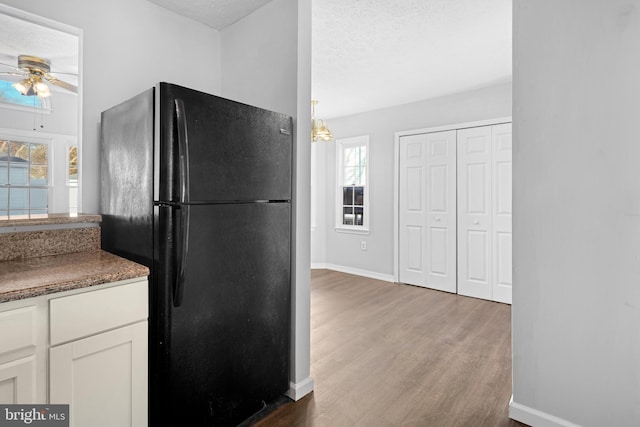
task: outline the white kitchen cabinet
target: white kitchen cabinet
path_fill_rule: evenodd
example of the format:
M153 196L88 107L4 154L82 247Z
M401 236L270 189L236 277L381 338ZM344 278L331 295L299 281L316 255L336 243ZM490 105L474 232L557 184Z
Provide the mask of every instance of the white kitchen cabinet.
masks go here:
M30 299L0 304L0 403L35 403L46 400L46 329L43 324L46 320L45 306L44 302Z
M36 357L33 355L6 363L0 364L0 402L12 404L21 403L36 403Z
M147 426L148 284L146 279L133 279L79 289L0 304L0 399L0 403L70 404L70 426Z
M134 324L51 348L50 353L50 403L70 403L70 426L92 426L96 427L127 426L147 426L147 322L139 322Z
M50 367L49 383L50 403L70 404L70 414L71 426L147 426L147 328L148 309L146 280L135 283L51 299L49 304L51 347L49 351Z

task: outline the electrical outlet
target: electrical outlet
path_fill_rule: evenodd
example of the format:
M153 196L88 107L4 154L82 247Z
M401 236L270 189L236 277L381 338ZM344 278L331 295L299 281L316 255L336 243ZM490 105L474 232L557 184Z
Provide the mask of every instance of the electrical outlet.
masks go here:
M366 251L367 249L367 242L365 241L361 241L360 246L362 251Z

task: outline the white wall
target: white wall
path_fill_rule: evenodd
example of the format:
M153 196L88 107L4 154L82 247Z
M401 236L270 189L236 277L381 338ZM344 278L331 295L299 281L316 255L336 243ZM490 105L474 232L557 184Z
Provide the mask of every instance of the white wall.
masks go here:
M222 87L222 95L231 99L290 115L295 117L297 113L296 87L297 81L297 0L273 0L255 12L221 31Z
M78 99L77 95L55 91L49 99L51 106L51 111L41 113L39 108L34 109L27 107L23 110L19 110L0 106L0 128L10 128L27 131L32 131L41 132L69 135L77 135L78 127Z
M312 144L311 167L311 184L312 188L311 197L311 262L312 266L319 267L326 263L327 221L326 197L327 193L326 176L326 155L328 150L327 143L323 142L317 142ZM333 145L335 150L335 142ZM329 217L333 220L333 216Z
M293 334L290 396L296 400L313 390L313 381L310 376L310 240L309 232L310 142L311 38L311 0L273 0L255 12L221 31L222 73L222 93L225 97L290 115L294 118L295 133L294 146L294 205L293 316Z
M513 251L514 278L512 316L513 326L513 393L512 416L533 425L640 426L640 54L640 4L627 0L588 1L580 0L514 0L514 176Z
M81 159L83 212L97 213L99 205L99 119L102 111L152 86L159 81L168 81L212 93L220 93L220 68L219 35L217 31L191 20L172 13L145 0L70 1L58 0L3 0L3 3L83 30L83 126Z
M339 139L362 135L370 135L370 234L366 236L335 232L335 142L316 142L317 155L318 225L312 233L312 264L316 266L330 265L358 270L376 277L392 279L394 262L393 258L394 160L394 144L395 132L429 127L511 116L511 83L476 90L346 117L328 120L328 125L335 138ZM367 241L367 251L360 250L360 241Z

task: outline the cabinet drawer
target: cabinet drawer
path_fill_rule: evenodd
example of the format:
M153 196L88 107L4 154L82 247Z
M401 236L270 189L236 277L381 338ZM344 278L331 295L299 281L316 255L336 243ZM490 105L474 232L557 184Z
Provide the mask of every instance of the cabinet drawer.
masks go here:
M50 330L51 346L91 335L143 320L148 319L148 286L146 280L135 283L82 293L50 300Z
M35 350L36 340L36 331L37 311L35 305L0 312L0 354L26 348L32 346Z

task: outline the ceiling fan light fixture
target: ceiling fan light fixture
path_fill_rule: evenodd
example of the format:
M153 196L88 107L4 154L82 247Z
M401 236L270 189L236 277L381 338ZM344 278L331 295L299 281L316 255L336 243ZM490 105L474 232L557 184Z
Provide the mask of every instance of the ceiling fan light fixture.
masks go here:
M51 94L51 92L48 85L47 85L43 82L39 80L34 84L34 89L36 93L36 95L42 98L49 97Z
M51 94L49 87L38 77L29 76L31 77L25 79L20 82L13 84L13 87L20 93L24 96L37 96L41 98L49 97Z
M31 85L28 79L13 84L12 86L21 94L26 96L29 90L30 88L31 90Z
M321 119L315 119L315 105L319 102L316 100L312 100L312 128L311 130L312 142L316 142L318 140L325 141L329 141L335 138L333 136L328 127L325 121Z

